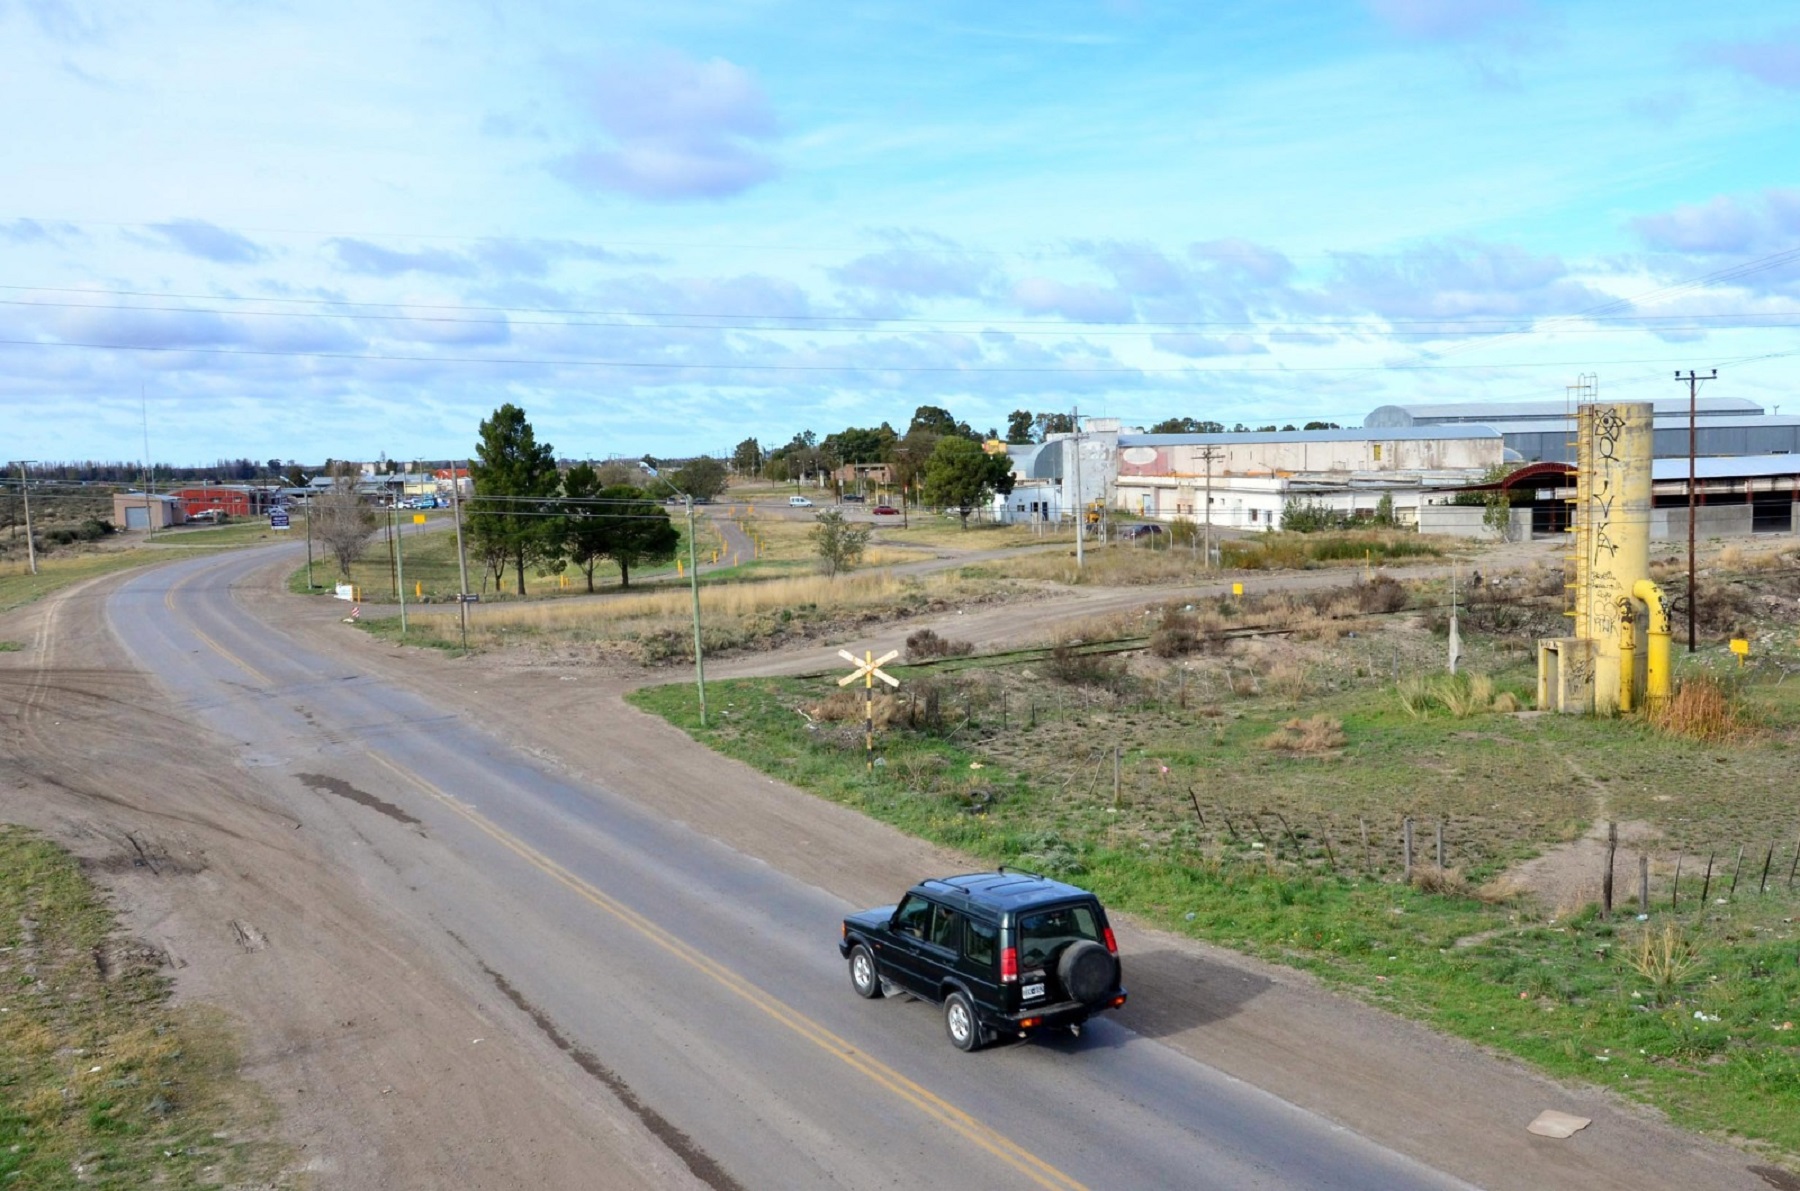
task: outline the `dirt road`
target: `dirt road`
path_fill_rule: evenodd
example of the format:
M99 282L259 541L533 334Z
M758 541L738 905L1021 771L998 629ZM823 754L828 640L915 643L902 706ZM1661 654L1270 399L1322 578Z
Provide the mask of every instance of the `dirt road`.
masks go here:
M224 709L214 733L173 714L152 681L131 672L104 626L100 602L114 580L38 606L0 630L30 647L0 659L5 705L0 815L46 828L88 857L117 890L131 928L171 952L182 996L223 1005L248 1025L249 1060L326 1186L679 1186L698 1177L661 1119L597 1083L520 1014L430 917L371 901L372 881L343 859L371 846L366 815L340 814L336 798L301 804L269 792L256 757L235 756ZM1759 1187L1742 1154L1680 1134L1594 1090L1558 1087L1519 1068L1321 991L1304 978L1139 928L1123 937L1134 1000L1123 1021L1129 1030L1467 1182L1489 1187ZM966 863L711 754L617 700L638 676L459 659L384 645L338 623L335 606L286 598L279 583L290 563L272 562L238 597L299 644L427 698L449 718L477 723L555 774L608 790L850 903L880 904L922 873L963 868ZM1040 632L1053 618L1149 600L1149 592L1087 592L1034 606L1027 620L998 608L964 618L954 634L989 645ZM1563 1143L1527 1136L1523 1125L1547 1106L1594 1117L1595 1126ZM737 669L808 667L797 656L736 663ZM133 866L130 833L160 859L155 868Z

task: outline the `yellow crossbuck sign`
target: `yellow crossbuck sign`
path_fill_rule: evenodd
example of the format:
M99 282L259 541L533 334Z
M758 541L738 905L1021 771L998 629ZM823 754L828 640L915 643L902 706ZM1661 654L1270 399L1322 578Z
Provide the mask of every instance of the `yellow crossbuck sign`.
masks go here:
M874 766L873 747L873 686L876 678L895 688L899 687L899 681L879 668L900 656L898 651L891 651L878 659L873 656L872 651L866 651L861 659L847 651L839 650L839 656L852 663L856 668L852 673L838 681L840 687L847 687L860 679L865 683L865 728L866 768L872 774Z
M871 651L865 651L864 657L860 659L847 651L839 650L838 655L858 668L849 675L837 681L839 686L847 686L861 679L871 688L875 679L879 679L892 687L898 688L899 681L880 669L882 665L894 660L900 656L899 651L891 651L878 659L874 658Z

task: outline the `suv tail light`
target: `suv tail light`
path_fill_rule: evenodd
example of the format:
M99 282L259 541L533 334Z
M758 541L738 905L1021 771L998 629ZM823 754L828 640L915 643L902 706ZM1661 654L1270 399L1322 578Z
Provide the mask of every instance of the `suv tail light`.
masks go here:
M1000 976L1002 983L1017 983L1019 977L1018 960L1016 948L1009 946L1002 950L1000 960Z
M1116 957L1118 954L1118 950L1113 932L1109 925L1103 929L1103 936L1105 944L1109 952Z

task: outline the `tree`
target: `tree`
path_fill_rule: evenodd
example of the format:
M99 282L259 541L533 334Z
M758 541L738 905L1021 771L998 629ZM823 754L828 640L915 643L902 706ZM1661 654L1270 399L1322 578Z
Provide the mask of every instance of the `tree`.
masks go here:
M602 510L595 502L605 485L595 467L589 462L575 464L563 477L562 523L564 532L564 549L568 558L585 575L588 593L594 592L594 571L605 554L603 527L600 522Z
M290 462L283 477L287 486L296 488L304 486L308 480L298 464Z
M958 510L963 528L967 528L967 518L974 507L989 499L994 492L1010 493L1013 481L1010 459L1004 455L988 455L979 444L960 436L947 436L939 439L924 469L924 496L928 503Z
M311 498L308 515L313 523L313 532L329 555L336 561L341 578L349 580L351 566L362 555L375 524L375 516L356 492L355 477L347 467L340 467L333 476L333 487Z
M1051 434L1065 434L1074 432L1074 416L1068 413L1040 412L1034 418L1037 442L1046 441Z
M958 422L945 408L925 405L917 408L908 429L908 435L921 430L941 436L958 436L975 441L977 437L966 422Z
M872 527L851 525L845 521L842 513L835 509L822 511L816 515L816 524L808 533L814 543L821 562L821 568L828 577L834 577L841 570L848 570L861 560L872 531Z
M602 489L599 494L602 504L601 522L604 532L601 541L601 553L619 567L622 588L628 588L630 570L637 566L664 564L674 559L681 538L664 507L636 488L623 486Z
M638 465L634 462L622 459L607 459L594 467L600 486L604 487L627 486L643 487L644 474Z
M1152 426L1148 432L1155 434L1213 434L1224 433L1223 424L1216 421L1195 419L1188 417L1167 419Z
M481 555L499 554L516 569L518 595L526 594L524 574L528 565L552 561L559 553L563 529L548 502L561 486L552 447L549 443L539 444L523 410L507 402L480 424L480 437L470 469L474 490L466 523Z
M760 475L763 466L764 454L756 438L751 436L739 443L732 453L732 466L739 475L751 476Z
M1308 431L1317 430L1330 430L1341 429L1340 425L1334 422L1316 421L1309 421L1304 424L1303 429Z
M1005 442L1014 445L1026 445L1034 442L1034 422L1032 413L1027 410L1014 410L1008 417Z
M729 478L725 466L717 460L702 455L688 463L678 471L672 481L674 485L697 501L710 501L725 491Z

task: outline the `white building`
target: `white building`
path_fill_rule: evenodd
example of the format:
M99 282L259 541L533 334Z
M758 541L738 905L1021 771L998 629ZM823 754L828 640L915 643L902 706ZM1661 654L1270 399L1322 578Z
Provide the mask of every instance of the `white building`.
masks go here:
M1504 461L1503 435L1487 426L1447 425L1367 429L1162 435L1121 434L1116 437L1116 469L1110 505L1129 514L1159 520L1207 520L1221 527L1256 530L1280 529L1282 511L1290 499L1304 500L1353 516L1373 514L1384 496L1391 497L1397 519L1414 522L1424 495L1469 483Z

